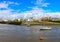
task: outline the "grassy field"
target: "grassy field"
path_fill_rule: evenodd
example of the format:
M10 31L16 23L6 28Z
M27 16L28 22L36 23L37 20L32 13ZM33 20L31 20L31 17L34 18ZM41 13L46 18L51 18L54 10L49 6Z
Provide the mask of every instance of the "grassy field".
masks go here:
M34 22L26 23L22 23L22 25L28 25L26 24L35 25L45 25L43 24L48 25L60 25L60 23L52 22L46 22L40 21L42 22Z

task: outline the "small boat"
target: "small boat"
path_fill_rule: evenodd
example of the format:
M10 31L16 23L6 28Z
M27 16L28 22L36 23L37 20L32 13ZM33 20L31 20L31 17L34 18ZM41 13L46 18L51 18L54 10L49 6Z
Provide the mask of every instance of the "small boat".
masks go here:
M51 30L51 27L43 27L41 28L39 29L41 30Z
M51 30L52 28L48 26L45 25L45 22L43 22L43 24L41 28L39 29L42 30Z

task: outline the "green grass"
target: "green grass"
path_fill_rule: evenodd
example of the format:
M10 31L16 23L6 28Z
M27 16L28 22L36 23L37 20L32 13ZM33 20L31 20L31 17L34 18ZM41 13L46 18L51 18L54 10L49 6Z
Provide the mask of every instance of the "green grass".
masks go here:
M52 22L46 22L40 21L42 22L30 22L30 25L43 25L41 24L50 25L55 25L60 24L60 23ZM24 25L28 25L25 23L21 24Z

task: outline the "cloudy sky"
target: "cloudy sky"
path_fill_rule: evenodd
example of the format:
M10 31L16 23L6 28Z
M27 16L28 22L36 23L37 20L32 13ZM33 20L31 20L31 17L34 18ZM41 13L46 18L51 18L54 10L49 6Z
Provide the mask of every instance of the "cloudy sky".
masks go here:
M60 18L60 5L59 7L60 3L60 0L0 0L0 19L9 19L22 18L35 17L41 18L43 16L47 16L56 17Z

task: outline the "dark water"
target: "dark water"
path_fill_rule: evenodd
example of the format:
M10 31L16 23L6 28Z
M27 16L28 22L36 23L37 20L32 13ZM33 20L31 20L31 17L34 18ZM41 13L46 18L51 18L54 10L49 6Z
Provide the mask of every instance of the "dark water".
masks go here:
M29 26L31 27L24 26L20 26L12 25L0 24L0 42L41 42L40 40L40 36L44 37L43 38L43 41L42 42L60 42L60 26L51 26L52 30L43 30L43 31L39 29L43 26Z

